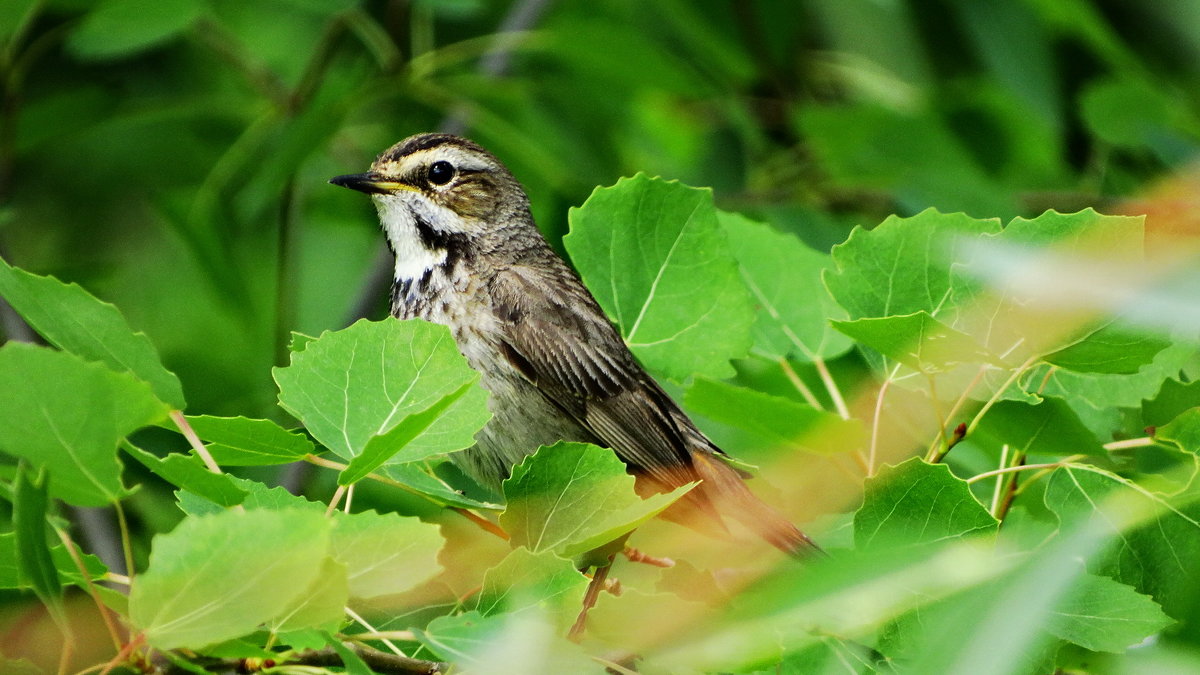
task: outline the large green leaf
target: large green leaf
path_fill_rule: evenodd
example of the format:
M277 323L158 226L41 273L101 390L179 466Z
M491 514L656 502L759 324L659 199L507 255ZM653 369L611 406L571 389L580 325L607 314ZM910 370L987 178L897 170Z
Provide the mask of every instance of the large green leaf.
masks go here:
M516 611L537 606L545 608L554 607L570 612L577 612L588 582L571 561L548 550L536 554L523 547L519 547L486 573L481 591L477 597L475 608L485 616Z
M1106 651L1120 653L1173 623L1172 619L1164 614L1159 606L1148 597L1139 593L1129 586L1105 577L1085 574L1056 606L1051 615L1047 630L1060 638L1094 651Z
M510 534L513 546L526 546L531 552L553 551L567 557L572 557L613 541L660 512L682 496L691 486L684 486L670 493L656 494L644 500L634 492L634 478L628 474L625 464L610 450L589 444L560 442L552 446L544 446L513 469L512 476L503 483L508 507L499 517L500 525Z
M918 458L912 458L898 465L886 467L867 481L863 503L854 516L855 542L859 548L870 548L927 544L979 534L996 532L999 523L972 495L966 482L952 475L945 464L929 464Z
M181 385L177 377L163 366L155 348L143 333L134 332L117 308L96 298L76 284L66 284L52 277L40 276L10 266L0 258L0 293L22 316L27 322L53 345L89 360L100 361L118 371L131 373L149 384L159 399L176 409L183 409L185 402Z
M147 571L136 577L130 591L129 617L136 628L145 633L149 644L159 649L199 648L250 633L263 623L280 617L296 606L297 599L307 591L322 569L321 562L329 552L331 522L319 512L305 509L275 510L256 509L185 518L171 533L154 537Z
M346 567L350 596L360 598L370 598L404 592L441 571L437 556L444 542L437 526L409 517L371 512L339 514L334 520L332 556Z
M244 466L280 464L296 461L313 452L315 445L303 435L287 431L275 422L264 419L252 419L244 417L219 417L202 415L198 416L187 416L188 423L200 438L209 443L208 450L220 466Z
M845 311L835 303L821 280L822 272L833 265L830 256L807 247L795 237L774 230L768 225L754 222L739 214L718 211L718 220L725 232L743 280L750 291L757 307L754 335L755 350L774 359L790 357L805 361L826 360L844 353L853 343L830 326L829 320L846 318Z
M116 450L120 440L137 429L163 419L168 412L146 383L127 373L113 371L101 364L88 362L73 354L21 343L9 343L0 348L0 391L20 393L0 397L0 449L26 459L35 466L49 469L51 495L80 506L102 506L125 495Z
M465 672L480 673L568 673L584 675L600 675L606 672L605 667L592 659L578 646L566 640L557 626L535 611L485 616L475 610L457 615L438 617L421 630L414 631L416 637L426 648L439 657L453 662ZM498 666L496 654L504 654L504 663ZM511 650L513 644L521 644L521 650Z
M570 211L571 232L563 240L579 273L606 313L617 325L629 346L646 367L678 381L696 373L723 378L734 374L728 359L744 356L751 345L751 329L754 319L751 301L718 220L710 191L640 175L621 179L614 187L596 189L583 206Z
M280 390L280 404L304 422L309 432L326 447L349 461L360 455L375 438L386 435L409 417L428 410L448 397L458 397L436 420L422 427L421 433L407 444L423 447L421 457L436 452L450 452L472 446L474 433L490 419L483 394L463 395L463 387L475 388L479 375L466 364L446 327L419 320L399 321L390 318L378 322L360 321L342 331L328 332L306 345L303 351L293 353L291 365L273 371ZM388 445L389 452L402 451L395 445Z
M935 318L942 318L951 307L951 266L963 259L968 246L982 235L1001 231L998 220L978 220L960 213L945 214L929 209L909 218L889 217L872 230L856 228L845 242L833 248L832 256L837 268L824 273L824 280L834 298L848 311L851 319L901 316L923 311Z
M1058 468L1050 477L1044 496L1046 506L1057 516L1064 527L1091 521L1101 528L1109 538L1108 544L1087 562L1091 573L1110 577L1154 598L1170 616L1181 617L1192 611L1197 577L1195 566L1191 562L1200 557L1200 521L1192 511L1176 508L1159 495L1155 495L1116 475L1094 467L1073 466Z

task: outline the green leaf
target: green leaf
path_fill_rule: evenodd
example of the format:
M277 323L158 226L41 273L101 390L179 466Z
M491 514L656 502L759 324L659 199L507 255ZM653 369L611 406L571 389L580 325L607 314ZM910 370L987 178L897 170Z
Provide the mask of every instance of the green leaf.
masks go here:
M539 553L530 552L526 547L520 547L513 551L485 574L482 589L477 597L476 609L485 616L518 611L531 607L556 607L562 610L578 610L588 582L571 561L547 550Z
M795 237L773 230L770 226L754 222L739 214L718 211L718 220L725 232L743 280L750 291L757 307L754 335L755 350L774 359L791 357L810 362L816 359L828 360L850 350L851 341L831 328L829 319L843 319L846 313L833 300L821 279L823 271L832 267L830 255L811 250Z
M154 395L147 384L126 373L115 372L100 364L87 362L76 355L21 343L9 343L0 348L0 391L21 392L21 396L0 396L0 449L28 460L35 466L50 470L50 495L79 506L102 506L127 494L120 477L121 466L116 457L117 442L135 430L163 419L168 410Z
M223 507L229 507L242 503L248 493L236 486L231 475L212 473L198 456L189 454L173 453L161 458L126 441L122 444L125 451L152 472L173 485L197 495Z
M1161 426L1168 423L1184 412L1191 408L1200 407L1200 381L1195 381L1184 383L1169 377L1163 381L1157 393L1145 399L1141 405L1143 423L1149 426Z
M660 512L687 492L693 485L684 486L669 493L657 494L643 500L634 492L634 478L628 474L625 464L610 450L588 444L560 442L552 446L544 446L513 469L512 475L503 485L508 506L499 519L500 524L511 536L512 546L526 546L531 552L553 551L565 557L573 557L615 540Z
M984 234L1000 232L999 220L978 220L960 213L946 214L928 209L910 218L890 216L871 231L856 227L845 242L834 247L831 253L837 269L825 272L824 279L831 294L853 319L908 315L923 311L938 319L949 307L951 284L951 265L963 259L966 247Z
M311 629L322 629L335 630L345 617L345 610L349 596L346 567L332 557L326 557L321 563L320 571L309 588L295 597L293 605L285 609L267 623L273 633L279 633Z
M374 671L366 664L356 651L332 635L326 634L325 641L338 655L341 659L347 675L376 675Z
M1094 467L1068 466L1056 469L1051 475L1045 489L1044 502L1064 526L1091 521L1103 530L1110 539L1108 545L1087 563L1089 573L1110 577L1154 598L1169 616L1180 617L1191 611L1196 577L1193 561L1200 557L1200 522L1193 513L1181 511L1167 503L1162 497L1141 489L1123 478Z
M1105 451L1096 437L1083 423L1067 403L1060 399L1046 396L1038 405L1032 405L1015 401L1001 401L995 404L981 420L978 431L992 437L999 443L1007 444L1014 449L1037 455L1062 456L1080 454L1103 456Z
M23 463L18 466L16 479L13 489L13 527L18 577L24 586L30 587L45 605L55 622L65 631L67 623L63 605L63 584L47 541L48 530L46 521L48 501L45 470L40 471L35 479L29 476L28 468Z
M314 444L301 434L288 431L273 421L262 419L251 419L244 417L218 417L203 415L199 416L187 416L188 423L201 439L211 444L206 446L216 462L223 466L249 466L283 464L299 460L314 451Z
M850 452L865 445L866 432L858 420L843 420L834 414L817 410L808 405L755 390L705 378L696 378L684 396L684 402L689 410L748 433L756 446L761 448L826 453Z
M189 28L191 24L203 14L205 5L199 0L101 0L67 38L67 46L75 54L83 59L92 60L117 58L135 54L170 40Z
M1148 597L1139 593L1129 586L1105 577L1087 574L1082 576L1075 585L1053 610L1046 629L1058 637L1091 650L1121 653L1173 623L1172 619L1163 613L1161 607Z
M943 372L965 363L998 362L998 358L991 354L972 338L948 326L923 310L912 314L831 322L836 329L887 357L918 371L929 373Z
M409 517L371 512L349 514L339 513L334 520L332 556L346 567L350 596L358 598L369 598L400 593L415 587L441 571L437 556L444 542L437 526Z
M148 383L158 398L175 409L183 409L186 405L181 385L177 377L163 366L155 348L144 334L133 331L117 308L96 298L76 284L66 284L52 277L40 276L10 266L0 258L0 293L27 322L53 345L89 360L99 361L120 372L129 372Z
M341 331L324 333L300 352L292 353L292 365L272 371L280 389L279 399L284 408L303 421L310 434L336 454L350 461L361 454L374 437L385 435L408 417L430 409L433 405L479 379L479 375L466 364L446 327L419 320L399 321L390 318L380 322L360 321ZM448 452L468 447L474 443L473 434L491 418L482 395L463 396L413 442L425 451Z
M735 374L728 360L744 356L751 345L752 305L718 222L710 191L640 175L622 179L613 187L596 189L583 206L570 211L571 232L562 239L577 270L608 316L617 324L627 344L645 366L678 381L696 373L721 378Z
M129 617L138 630L145 632L149 644L159 649L196 648L245 635L286 612L317 578L329 549L331 523L319 512L299 509L278 511L258 509L185 518L171 533L154 537L147 571L135 578L130 592Z
M362 479L386 462L405 462L421 460L440 452L436 449L429 453L429 443L423 448L414 448L413 441L426 433L467 397L474 396L477 400L474 405L468 404L467 408L482 409L486 404L487 392L471 381L466 383L458 390L447 395L425 410L409 415L389 431L370 439L360 455L354 457L339 475L338 480L339 485L350 485ZM468 429L463 429L472 434L479 429L478 420L483 419L485 424L487 416L466 417Z
M1196 352L1196 346L1183 343L1175 343L1158 353L1151 364L1144 366L1135 374L1078 373L1043 365L1032 370L1027 379L1033 389L1040 388L1042 394L1086 403L1097 409L1123 407L1136 408L1146 399L1153 397L1162 388L1164 380L1177 375Z
M30 584L22 579L17 560L19 552L25 548L18 546L16 534L12 532L0 534L0 588L9 589L30 588ZM64 545L58 544L50 547L51 558L59 576L64 582L73 584L81 588L86 588L86 583L73 558ZM96 556L82 553L81 557L90 578L94 581L103 577L108 571L106 566Z
M999 523L973 496L966 482L952 475L945 464L929 464L916 457L897 465L886 467L867 481L862 505L854 515L855 543L858 548L871 548L928 544L985 533L996 533Z
M1200 408L1192 408L1180 414L1167 424L1158 428L1154 434L1156 440L1172 443L1184 452L1200 455Z
M1135 374L1142 366L1152 362L1156 355L1172 343L1167 339L1151 335L1114 323L1109 323L1080 341L1063 349L1048 355L1046 361L1058 367L1078 372Z
M380 470L381 474L406 486L414 492L425 496L440 504L447 506L498 511L503 509L502 505L469 498L429 472L419 463L385 465Z

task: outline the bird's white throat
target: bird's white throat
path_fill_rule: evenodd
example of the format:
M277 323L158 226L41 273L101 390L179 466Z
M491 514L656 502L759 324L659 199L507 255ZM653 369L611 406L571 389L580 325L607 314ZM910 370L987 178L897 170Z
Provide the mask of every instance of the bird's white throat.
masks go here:
M416 281L431 270L445 262L448 252L444 249L431 249L426 247L417 229L416 217L407 203L397 195L378 196L374 199L382 226L395 254L395 281Z

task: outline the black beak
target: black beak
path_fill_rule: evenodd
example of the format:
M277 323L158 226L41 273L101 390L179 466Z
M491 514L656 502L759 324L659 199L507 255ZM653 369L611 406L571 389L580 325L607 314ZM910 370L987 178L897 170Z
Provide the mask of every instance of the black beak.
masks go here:
M407 185L395 181L373 172L344 175L333 177L328 181L332 184L369 194L388 194L400 189L407 189Z

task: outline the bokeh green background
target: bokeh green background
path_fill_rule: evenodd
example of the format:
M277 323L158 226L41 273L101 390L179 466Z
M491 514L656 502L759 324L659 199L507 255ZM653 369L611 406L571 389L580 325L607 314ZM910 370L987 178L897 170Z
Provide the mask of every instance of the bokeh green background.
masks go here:
M1190 161L1200 139L1200 5L1190 0L899 0L709 1L262 0L5 0L0 3L0 253L14 264L77 282L116 305L157 344L185 384L190 413L268 415L276 392L268 368L284 359L288 333L341 328L363 312L381 315L386 292L373 277L383 246L368 199L325 183L333 175L364 170L377 153L408 134L435 129L459 129L497 153L528 187L540 226L554 236L565 231L568 207L581 204L594 187L640 171L714 188L718 204L769 221L822 249L842 240L850 227L928 208L1002 217L1114 204ZM21 329L6 316L5 333L19 337Z

